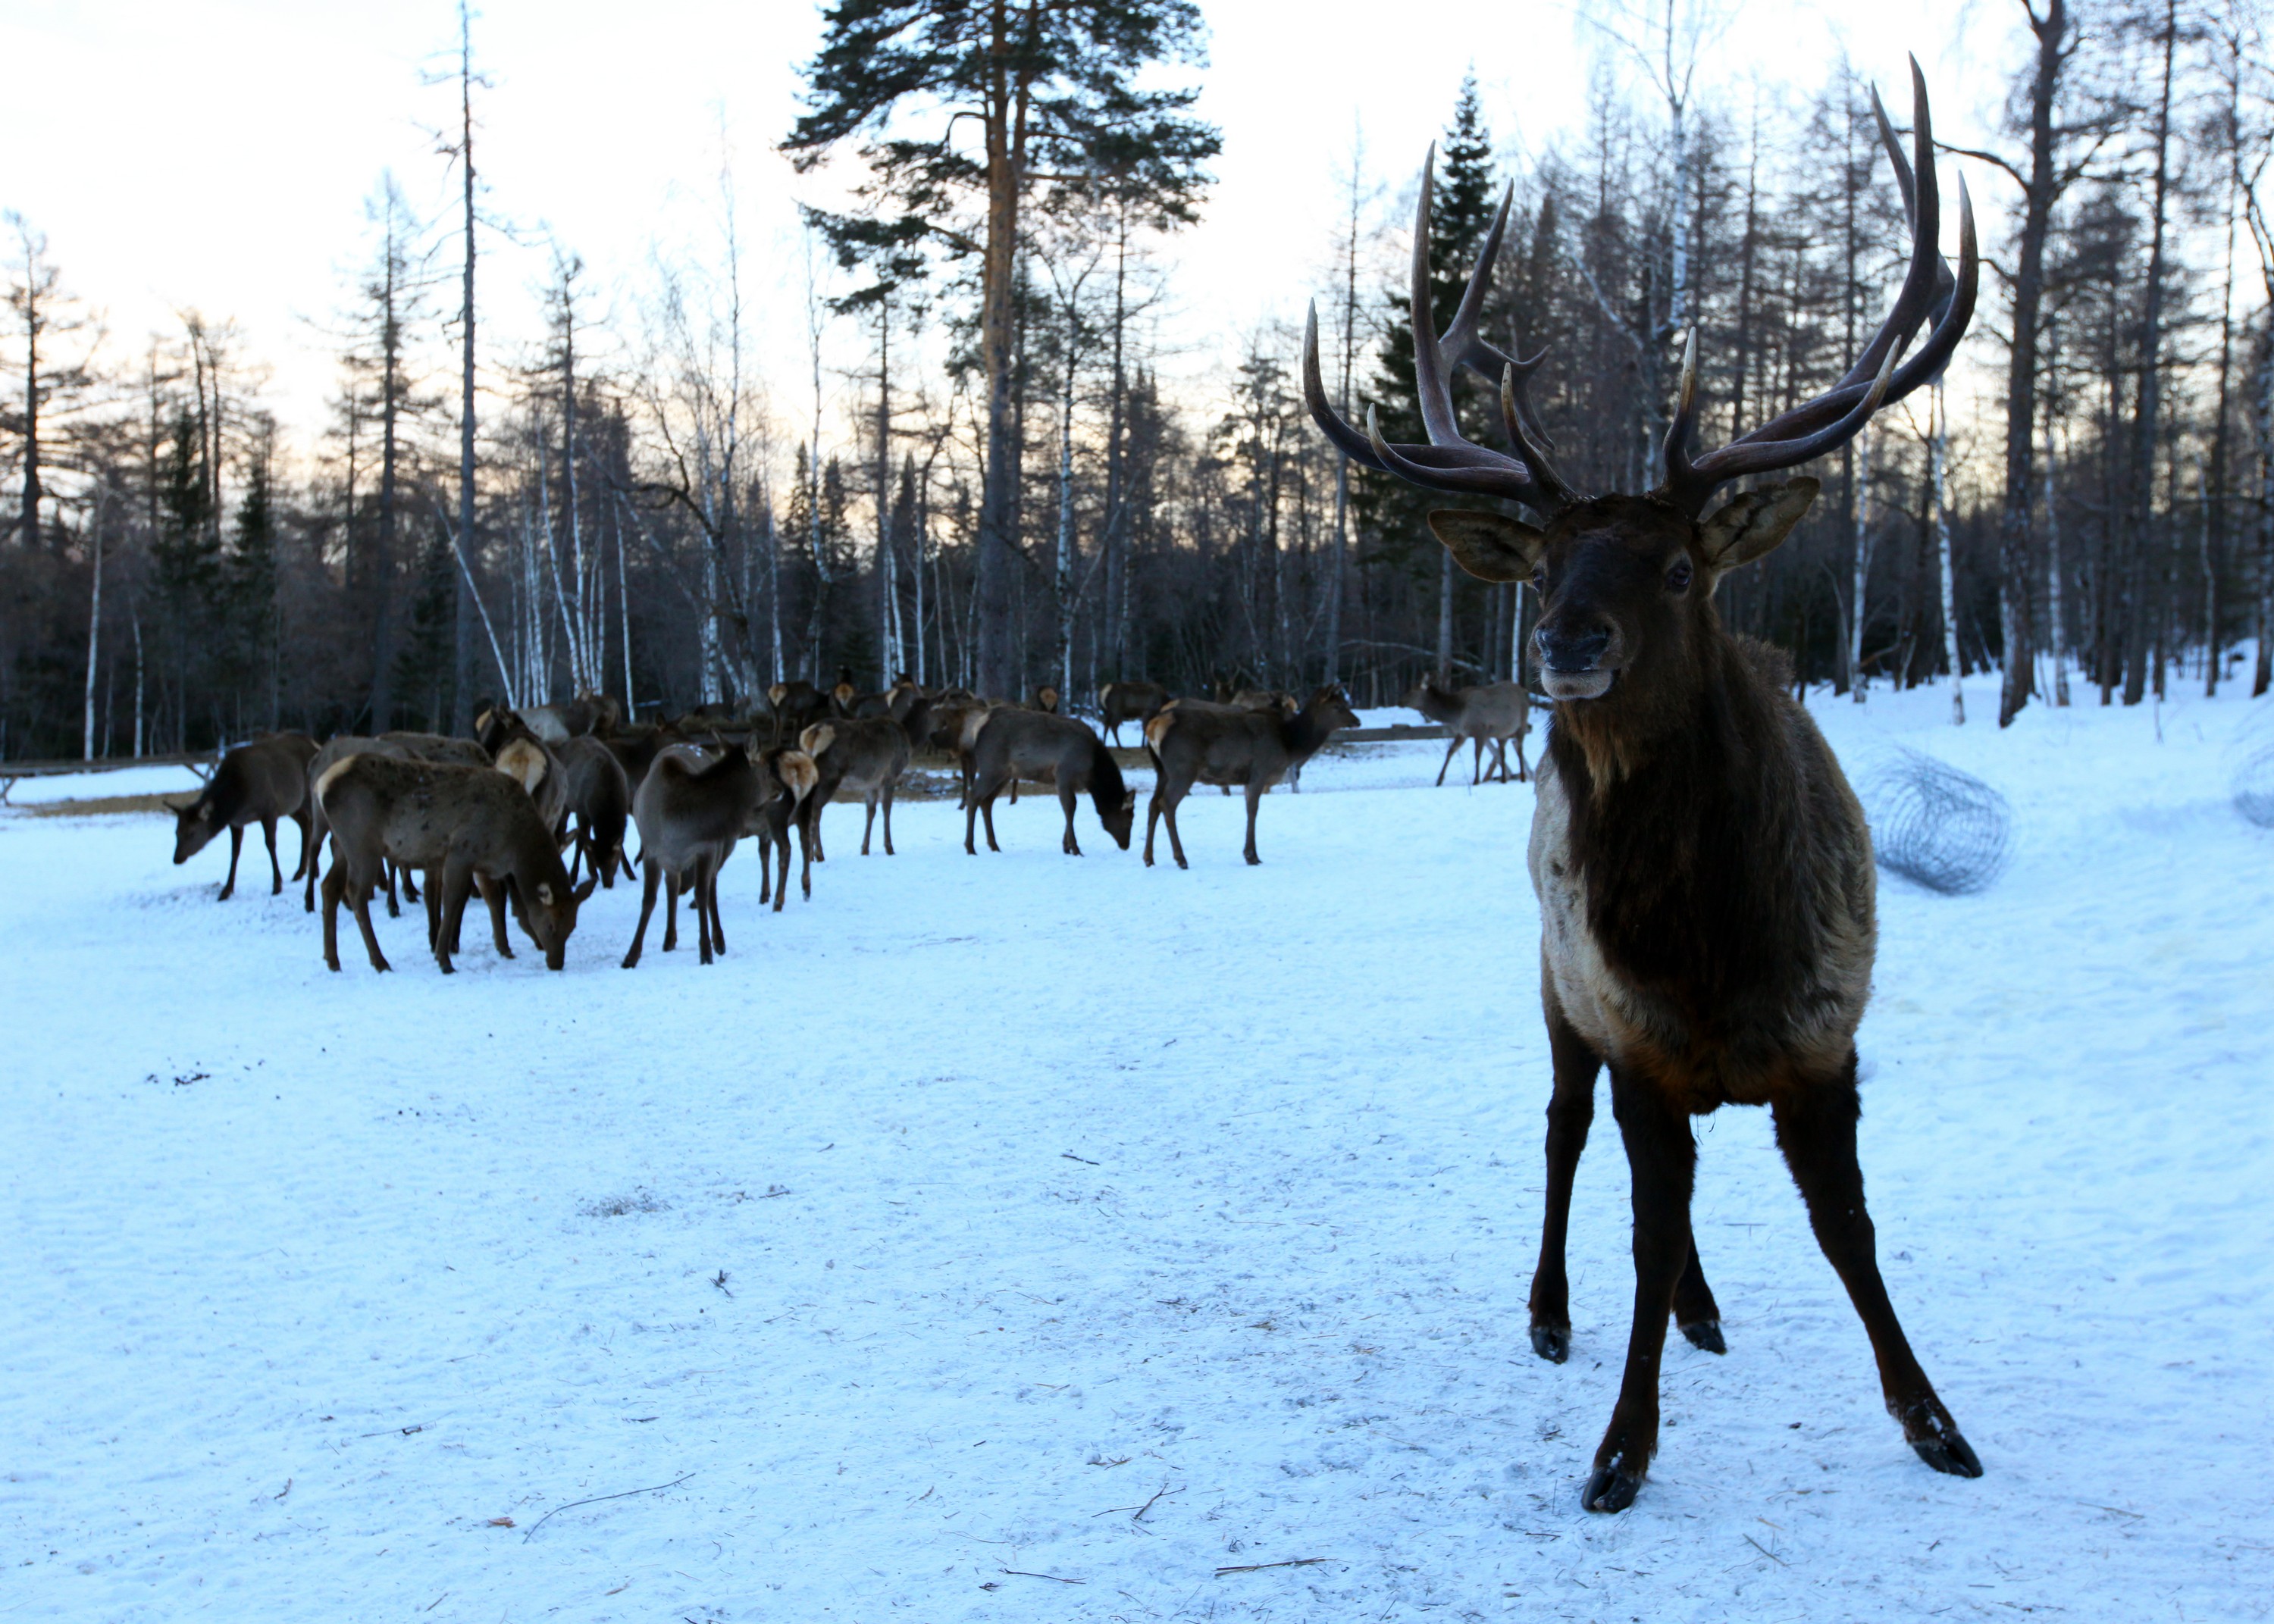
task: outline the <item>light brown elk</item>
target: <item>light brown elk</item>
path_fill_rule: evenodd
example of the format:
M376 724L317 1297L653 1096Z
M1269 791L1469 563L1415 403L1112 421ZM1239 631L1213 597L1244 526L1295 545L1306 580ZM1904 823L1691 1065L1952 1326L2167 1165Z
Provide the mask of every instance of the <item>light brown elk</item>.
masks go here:
M335 762L350 755L371 751L404 760L421 760L447 764L491 766L490 755L474 740L398 729L373 738L339 734L326 742L308 764L310 827L318 858L329 830L320 799L314 793L315 780ZM313 857L306 866L304 910L314 912L319 862ZM397 869L388 863L383 880L390 918L398 914L395 890ZM420 901L420 893L410 869L399 872L404 895L413 903Z
M675 950L677 897L683 889L692 892L701 963L708 966L727 946L717 904L716 875L733 852L757 808L763 784L761 773L741 743L730 742L707 752L685 744L668 748L657 757L635 799L634 816L641 835L644 889L639 924L621 966L629 970L637 965L660 883L668 886L664 951Z
M1542 599L1534 646L1555 713L1540 769L1528 862L1542 917L1542 998L1555 1072L1548 1116L1547 1220L1531 1303L1534 1350L1560 1362L1570 1345L1564 1242L1573 1176L1592 1119L1594 1078L1605 1064L1630 1172L1636 1289L1621 1392L1582 1498L1588 1509L1616 1512L1632 1502L1659 1441L1659 1369L1670 1313L1698 1344L1720 1352L1724 1342L1690 1231L1695 1117L1727 1103L1766 1105L1818 1242L1857 1310L1876 1356L1885 1400L1913 1449L1936 1470L1975 1477L1982 1468L1911 1351L1881 1279L1856 1147L1859 1103L1855 1034L1868 997L1876 944L1874 859L1862 809L1773 650L1727 632L1712 600L1719 579L1778 546L1814 500L1818 482L1803 477L1749 490L1709 513L1712 492L1725 481L1785 470L1841 447L1879 410L1939 374L1971 319L1978 275L1972 214L1962 184L1957 274L1938 252L1940 216L1927 95L1914 62L1916 178L1883 112L1879 119L1912 223L1909 272L1889 314L1840 383L1705 456L1692 455L1698 412L1695 333L1690 334L1660 486L1645 495L1583 496L1555 474L1523 388L1538 359L1517 363L1476 336L1509 207L1504 200L1450 327L1441 342L1431 317L1428 282L1429 174L1425 169L1412 250L1417 391L1428 444L1394 445L1344 423L1326 399L1313 316L1306 337L1304 389L1314 417L1348 456L1431 489L1520 502L1545 519L1539 528L1495 513L1443 509L1430 523L1463 568L1488 581L1529 580ZM1461 437L1448 385L1463 363L1496 380L1510 455Z
M305 769L317 747L306 735L289 733L268 735L225 752L214 774L193 800L176 807L177 837L173 863L181 866L225 829L230 836L230 862L218 901L232 897L245 826L260 823L272 865L272 895L280 894L283 882L276 848L276 823L286 818L298 824L302 837L299 861L293 877L297 879L314 862Z
M580 906L596 882L571 887L553 838L523 791L493 769L409 761L367 751L337 760L316 782L337 855L323 880L325 960L338 972L337 913L343 899L353 912L374 970L388 970L369 917L368 902L386 862L425 872L429 942L441 971L449 974L463 914L478 880L490 908L494 944L501 958L514 957L506 936L505 910L508 900L553 971L561 969Z
M1156 683L1136 681L1107 682L1100 690L1101 727L1111 743L1119 744L1118 728L1126 723L1135 722L1142 727L1170 699L1166 688Z
M1260 801L1270 787L1309 760L1337 730L1357 726L1357 718L1341 688L1331 685L1321 688L1292 715L1276 704L1261 710L1185 699L1174 702L1146 725L1147 748L1156 765L1156 786L1148 806L1144 861L1152 865L1156 826L1166 820L1174 860L1180 868L1188 867L1177 823L1177 808L1196 782L1243 787L1246 802L1245 859L1249 865L1259 864L1254 829Z
M986 717L972 748L973 778L967 801L966 853L975 854L975 823L983 815L989 850L999 852L992 821L992 805L1002 790L1020 777L1053 781L1065 818L1062 851L1067 854L1081 855L1073 826L1078 796L1087 789L1102 825L1124 851L1129 846L1133 821L1133 797L1104 742L1078 718L1013 707L1000 707Z
M812 758L794 745L771 748L756 759L764 774L758 798L745 831L759 839L762 905L771 899L773 911L780 912L786 901L791 829L798 829L802 857L802 881L804 896L809 900L813 846L800 813L815 791L820 775Z
M884 814L884 847L886 856L893 855L890 815L897 786L911 758L911 740L902 723L889 717L846 718L807 727L798 743L813 761L820 778L802 814L814 861L826 861L821 831L822 812L840 790L860 796L867 808L861 855L868 855L880 804Z
M1463 742L1473 741L1472 788L1480 782L1482 756L1488 743L1495 752L1501 781L1509 782L1506 753L1509 742L1515 742L1517 756L1517 782L1529 777L1523 744L1529 729L1529 695L1519 682L1500 682L1455 688L1442 687L1426 673L1398 702L1447 727L1451 739L1435 783L1442 787L1449 763Z

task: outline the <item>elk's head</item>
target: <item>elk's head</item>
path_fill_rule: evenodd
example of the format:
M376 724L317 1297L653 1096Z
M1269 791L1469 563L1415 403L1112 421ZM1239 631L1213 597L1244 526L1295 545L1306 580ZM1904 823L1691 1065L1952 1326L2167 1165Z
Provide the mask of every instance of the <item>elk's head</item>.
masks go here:
M575 929L581 904L593 892L599 879L597 871L574 890L568 885L565 873L539 879L525 896L516 883L512 892L524 932L543 951L548 970L559 971L564 967L566 944Z
M194 801L174 807L177 816L177 838L173 860L176 867L184 864L215 838L227 824L219 817L214 803L208 795L201 794Z
M1102 824L1121 849L1126 851L1130 848L1134 820L1135 792L1125 791L1116 802L1109 803L1101 797L1098 805L1098 814Z
M1314 691L1307 703L1302 708L1325 733L1359 726L1359 721L1346 693L1339 684L1325 684Z
M1422 175L1412 257L1416 389L1427 442L1394 445L1383 439L1372 408L1362 432L1328 402L1319 362L1314 310L1306 328L1303 377L1307 405L1330 440L1352 460L1432 490L1522 504L1542 520L1538 525L1487 510L1438 510L1428 516L1433 530L1465 570L1485 580L1531 582L1542 610L1532 644L1543 689L1557 702L1617 712L1698 673L1705 643L1720 634L1711 597L1721 575L1774 549L1814 500L1818 482L1804 477L1745 491L1708 515L1713 491L1727 481L1788 470L1846 445L1879 409L1938 377L1971 320L1979 268L1970 201L1961 181L1957 274L1939 252L1939 203L1926 88L1913 61L1915 169L1876 97L1872 107L1909 216L1912 238L1908 274L1892 309L1844 377L1828 391L1698 458L1690 452L1698 414L1698 334L1689 333L1673 420L1663 440L1664 481L1648 494L1585 496L1561 478L1526 388L1545 354L1518 360L1482 339L1478 329L1513 196L1504 196L1451 325L1439 338L1429 289L1430 167ZM1473 444L1461 435L1450 392L1452 376L1463 365L1496 382L1510 454Z

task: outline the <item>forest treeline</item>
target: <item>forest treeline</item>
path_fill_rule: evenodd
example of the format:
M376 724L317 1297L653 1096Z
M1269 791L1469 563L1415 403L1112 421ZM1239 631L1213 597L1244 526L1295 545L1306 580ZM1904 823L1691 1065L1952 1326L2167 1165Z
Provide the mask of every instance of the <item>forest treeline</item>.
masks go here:
M1455 570L1423 525L1424 495L1342 463L1303 408L1299 297L1314 298L1328 395L1392 439L1416 439L1404 154L1385 189L1344 154L1340 208L1288 267L1290 319L1257 328L1206 390L1163 384L1158 312L1168 297L1204 309L1206 289L1173 285L1174 234L1205 214L1218 132L1193 116L1204 19L1186 0L966 7L937 0L846 0L831 10L785 154L852 182L844 212L807 211L806 355L759 380L745 290L762 282L731 235L715 263L667 266L606 325L571 249L555 251L542 342L490 348L475 163L480 76L462 30L454 217L415 219L390 179L374 195L366 270L342 293L338 387L328 426L288 444L235 329L195 315L125 353L73 295L67 252L11 214L0 441L9 510L0 545L0 756L115 756L205 747L266 728L463 730L482 696L527 704L602 689L641 709L755 704L775 680L916 677L1005 695L1144 677L1187 691L1220 678L1291 689L1340 680L1360 704L1390 703L1417 674L1517 675L1525 601ZM2274 244L2260 199L2274 136L2274 88L2255 5L2007 0L2021 22L2004 124L1990 147L1945 150L1999 218L1962 369L1994 382L1954 415L1923 393L1818 467L1825 492L1790 544L1720 589L1726 618L1790 650L1802 680L1848 689L1995 672L2001 720L2029 703L2136 703L2176 683L2268 685L2274 553ZM1842 372L1900 281L1907 231L1867 81L1846 64L1782 94L1692 83L1703 25L1684 4L1608 12L1584 130L1520 153L1468 83L1440 141L1429 282L1442 328L1503 191L1514 197L1485 331L1516 354L1550 353L1532 397L1572 483L1596 489L1650 484L1689 329L1699 332L1704 437L1720 440L1822 390ZM866 361L826 380L823 345L858 333ZM1479 439L1498 408L1477 392Z

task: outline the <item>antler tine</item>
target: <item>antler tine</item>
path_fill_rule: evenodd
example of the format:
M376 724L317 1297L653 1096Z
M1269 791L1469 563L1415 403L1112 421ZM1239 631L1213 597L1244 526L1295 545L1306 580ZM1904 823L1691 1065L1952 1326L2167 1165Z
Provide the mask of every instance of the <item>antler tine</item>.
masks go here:
M1904 196L1913 233L1913 251L1905 281L1892 310L1845 377L1825 395L1769 421L1693 463L1687 455L1687 420L1694 405L1694 343L1685 360L1683 407L1664 447L1668 477L1661 493L1695 510L1717 485L1729 478L1790 467L1846 444L1878 409L1907 395L1941 372L1970 321L1978 291L1978 252L1969 192L1960 178L1960 265L1955 276L1939 250L1939 197L1934 162L1931 118L1924 75L1913 58L1915 169L1906 160L1874 93L1874 110ZM1925 342L1899 367L1895 364L1930 316L1933 325Z
M1381 435L1375 407L1368 405L1367 430L1373 464L1419 485L1453 493L1517 500L1552 513L1556 503L1540 486L1525 463L1512 457L1465 441L1454 446L1393 445Z
M1412 266L1411 309L1415 341L1416 389L1427 432L1433 445L1447 448L1469 445L1459 431L1449 388L1452 373L1462 364L1489 378L1488 365L1499 365L1504 396L1520 394L1522 385L1545 359L1545 350L1526 361L1510 356L1480 337L1477 329L1512 204L1513 186L1508 187L1484 239L1452 324L1442 340L1436 333L1429 282L1430 209L1434 196L1434 144L1423 170L1417 209ZM1546 514L1574 500L1570 489L1548 465L1540 447L1544 439L1530 423L1528 410L1504 403L1503 418L1516 455L1505 460L1511 468L1522 470L1526 489L1517 497Z
M1379 471L1389 471L1385 464L1374 456L1368 437L1345 420L1326 395L1320 361L1315 301L1307 310L1303 357L1303 388L1306 403L1314 418L1330 442L1345 455Z

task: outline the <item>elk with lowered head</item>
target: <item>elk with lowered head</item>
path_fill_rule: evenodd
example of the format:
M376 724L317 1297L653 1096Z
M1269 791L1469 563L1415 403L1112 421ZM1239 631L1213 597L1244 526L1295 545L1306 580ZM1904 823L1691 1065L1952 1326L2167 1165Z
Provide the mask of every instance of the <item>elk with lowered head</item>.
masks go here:
M1165 817L1174 859L1180 869L1187 867L1177 823L1177 808L1196 782L1243 787L1246 802L1246 861L1260 864L1254 837L1260 798L1275 784L1299 769L1337 730L1357 726L1357 718L1340 687L1327 684L1291 715L1276 704L1262 709L1184 699L1173 702L1145 726L1146 744L1156 766L1156 788L1148 804L1144 862L1152 865L1156 826Z
M1398 703L1447 727L1451 739L1435 784L1442 786L1451 760L1464 741L1473 741L1472 788L1480 782L1482 756L1487 743L1495 749L1501 782L1509 782L1506 752L1509 742L1515 741L1517 754L1517 782L1529 777L1523 741L1529 730L1529 696L1520 682L1499 682L1457 688L1442 687L1426 673Z
M308 804L306 769L318 747L305 734L290 733L268 735L228 751L197 797L176 808L177 838L173 863L181 866L225 829L231 838L229 873L217 899L226 901L232 896L245 826L260 823L272 864L272 895L280 894L283 882L276 851L276 823L286 818L298 824L303 839L295 879L310 869L315 857Z
M692 891L701 963L708 966L727 947L717 908L716 876L747 828L760 801L763 775L741 742L727 742L709 752L689 745L674 745L660 754L644 778L634 804L634 816L643 841L644 901L636 933L621 965L628 969L637 966L659 884L668 884L664 951L676 949L676 899L681 890Z
M1066 854L1081 855L1073 828L1077 797L1087 789L1101 823L1124 851L1129 847L1133 820L1133 793L1126 789L1118 767L1103 741L1079 719L1042 711L1003 706L986 715L972 746L972 782L967 796L967 853L975 854L974 822L983 814L990 851L999 851L992 823L992 805L998 793L1019 777L1053 780L1065 822L1061 848Z
M343 898L354 913L373 969L388 970L369 917L368 902L386 862L426 872L429 941L442 973L450 974L460 921L478 880L491 912L494 944L501 958L513 957L506 935L505 907L510 900L524 929L545 953L548 969L561 970L580 906L597 882L571 886L552 837L526 793L508 778L489 768L412 762L366 750L335 761L317 780L317 793L331 831L336 857L323 880L325 960L338 972L337 912Z
M1534 645L1555 713L1540 770L1528 863L1542 913L1542 1000L1553 1059L1545 1235L1530 1302L1534 1350L1560 1363L1570 1341L1564 1240L1574 1172L1592 1121L1594 1078L1605 1065L1630 1170L1636 1282L1633 1320L1619 1396L1583 1497L1588 1509L1614 1513L1632 1503L1659 1441L1659 1368L1670 1312L1694 1342L1718 1353L1724 1343L1690 1230L1695 1117L1727 1104L1766 1105L1820 1246L1850 1296L1874 1350L1886 1402L1912 1448L1935 1470L1971 1477L1982 1468L1907 1342L1879 1271L1857 1156L1857 1028L1868 998L1876 944L1874 863L1865 818L1831 750L1797 702L1781 654L1726 630L1712 600L1719 579L1779 545L1818 494L1818 481L1801 477L1750 490L1708 512L1718 485L1789 469L1845 445L1880 408L1939 374L1969 323L1978 288L1974 224L1962 182L1956 275L1939 252L1939 210L1927 97L1914 62L1916 174L1873 98L1912 227L1909 271L1890 313L1838 385L1705 456L1691 454L1698 410L1695 331L1690 334L1660 486L1646 494L1582 495L1555 474L1523 390L1536 358L1517 363L1477 337L1477 321L1510 207L1502 202L1449 331L1438 340L1427 297L1429 175L1425 169L1413 247L1417 389L1428 444L1394 445L1344 423L1326 398L1313 317L1306 339L1305 391L1313 415L1348 456L1431 489L1518 500L1545 520L1540 528L1495 513L1443 510L1430 523L1463 568L1487 581L1529 580L1541 598ZM1462 439L1447 385L1462 363L1497 379L1510 455Z
M561 834L572 840L571 879L575 878L581 864L600 877L603 887L612 889L618 867L631 872L623 851L632 793L628 777L615 753L600 738L579 735L553 748L561 793ZM575 819L574 834L569 834L568 819Z

